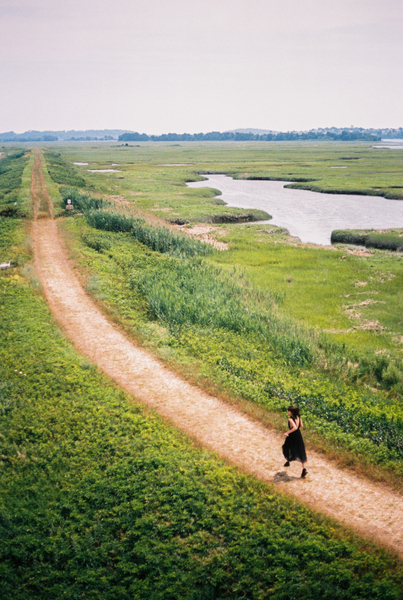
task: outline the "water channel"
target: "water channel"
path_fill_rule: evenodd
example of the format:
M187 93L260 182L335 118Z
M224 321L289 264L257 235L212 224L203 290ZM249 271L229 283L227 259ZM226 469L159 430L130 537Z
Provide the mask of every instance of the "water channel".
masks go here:
M263 209L273 217L268 223L286 228L292 236L300 238L302 242L324 245L330 245L331 231L339 229L387 229L403 227L403 201L391 200L376 196L319 193L303 190L284 188L290 182L258 180L235 180L225 175L208 175L206 181L187 183L190 188L208 187L218 189L223 193L220 197L229 207Z

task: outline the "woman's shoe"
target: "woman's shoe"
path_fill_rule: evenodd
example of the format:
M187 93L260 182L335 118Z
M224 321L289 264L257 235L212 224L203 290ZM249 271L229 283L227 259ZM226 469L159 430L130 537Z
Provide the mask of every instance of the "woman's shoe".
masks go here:
M289 467L290 466L290 462L288 460L284 465L284 467Z
M307 470L304 468L302 471L301 478L305 478L307 474Z

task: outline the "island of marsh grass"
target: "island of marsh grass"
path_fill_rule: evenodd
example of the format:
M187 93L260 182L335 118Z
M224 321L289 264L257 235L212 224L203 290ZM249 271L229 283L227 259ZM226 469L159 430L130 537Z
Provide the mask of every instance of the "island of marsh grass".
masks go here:
M367 247L368 248L376 248L386 250L398 251L403 252L403 229L393 229L382 232L378 232L374 230L336 230L332 232L331 239L332 243L350 244L354 244Z
M194 448L185 437L143 410L75 352L56 327L42 296L34 292L27 281L15 271L0 273L0 302L2 307L0 361L1 376L0 403L1 440L0 479L3 492L0 506L2 599L11 599L76 597L114 599L151 598L163 600L221 598L284 599L297 595L300 599L334 598L399 600L403 591L403 573L399 561L344 532L334 523L315 514L269 487L224 465L211 454ZM14 244L23 235L21 223L0 218L0 247L10 244L10 227L14 227ZM125 256L118 242L116 252L123 264ZM152 262L158 259L149 251L141 256Z

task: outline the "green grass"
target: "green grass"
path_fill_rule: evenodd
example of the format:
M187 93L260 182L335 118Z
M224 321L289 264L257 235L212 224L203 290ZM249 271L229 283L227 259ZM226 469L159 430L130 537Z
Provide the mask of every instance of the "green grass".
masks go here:
M292 318L316 327L336 331L331 336L358 349L367 348L374 352L382 348L399 356L400 346L396 341L403 333L403 323L401 317L403 309L403 298L399 291L403 286L402 257L399 253L393 256L377 251L367 257L351 254L348 249L341 247L331 250L323 248L277 243L276 233L266 233L272 229L258 225L234 228L221 240L231 242L229 251L215 255L214 260L222 265L237 265L245 269L255 284L262 289L271 289L284 295L283 307ZM356 310L362 313L362 318L351 318L345 308L369 300L368 305L362 305ZM365 322L377 320L382 328L371 331L359 327Z
M372 230L336 230L332 232L332 243L355 244L365 246L368 248L376 248L386 250L399 251L403 251L403 229L398 229L396 230L390 230L386 232L379 232Z
M56 183L69 186L85 187L86 185L85 179L81 176L79 171L75 166L64 160L60 153L52 150L47 149L44 152L48 173L51 179Z
M371 256L357 256L344 246L333 250L309 247L290 240L283 229L265 225L226 225L214 229L219 239L229 244L229 251L213 253L202 266L191 263L166 262L116 234L102 234L69 224L71 234L80 238L96 252L90 258L82 247L79 252L89 273L91 290L117 320L171 363L205 381L213 382L227 392L257 404L273 415L290 397L305 405L310 430L320 436L320 446L358 456L356 461L373 462L398 474L400 470L400 437L393 441L393 419L401 420L400 405L403 382L401 343L403 336L402 257L375 250ZM128 215L143 209L169 221L212 222L224 209L215 189L187 189L184 182L199 179L201 173L220 172L243 178L268 178L298 181L300 186L315 184L334 192L372 189L374 193L397 193L401 179L397 153L380 153L366 144L217 144L110 146L63 146L63 156L75 162L89 162L92 168L106 168L118 162L120 173L94 175L82 170L88 184L106 199L124 198ZM235 269L247 284L238 297L229 283ZM251 301L250 290L268 300L264 310ZM270 341L261 330L275 323L279 333ZM297 346L289 345L281 330L286 325ZM365 424L360 432L354 424L357 419ZM347 169L330 168L345 165Z
M8 151L5 156L0 158L0 216L5 217L21 217L25 215L25 210L21 203L20 198L19 191L23 183L23 174L29 158L29 152L23 149L14 149Z
M401 168L401 153L375 149L368 143L324 143L305 142L269 143L222 143L218 143L147 144L126 147L118 144L78 145L63 144L63 156L74 162L89 162L92 168L109 168L116 162L121 172L108 174L87 173L84 166L81 174L97 189L101 189L106 193L121 194L145 209L153 208L161 210L159 215L166 218L171 216L163 210L170 208L173 215L192 220L197 220L220 211L220 207L215 205L214 190L184 188L184 182L199 180L202 173L225 173L237 178L272 179L297 182L294 187L330 193L355 193L401 199L403 195L403 180Z
M44 300L17 271L0 273L0 304L2 309L0 358L1 372L0 401L1 448L0 467L1 498L0 503L0 575L4 600L20 600L65 597L109 600L139 598L204 600L210 598L288 599L295 596L302 599L330 598L399 600L403 590L403 573L398 560L342 531L334 522L319 516L267 486L226 466L207 452L195 449L187 439L155 416L146 413L98 371L88 360L77 354L56 327ZM0 248L19 241L23 233L21 224L1 221ZM123 234L102 234L136 245ZM143 259L158 261L148 250ZM99 255L108 259L108 246Z
M281 414L290 402L299 403L304 410L309 431L318 433L329 448L353 453L358 461L370 465L376 464L400 477L403 473L403 415L398 395L399 375L395 362L385 355L360 355L358 366L351 366L347 358L356 359L342 345L332 343L319 333L300 326L285 318L282 309L285 300L281 295L256 290L244 273L215 268L204 259L188 260L167 257L134 242L130 234L96 233L82 220L69 219L63 224L75 239L77 259L89 275L89 290L128 331L141 339L163 358L185 372L212 381L235 396L243 398L271 414ZM378 382L390 392L372 390L361 383L366 380ZM323 370L323 360L329 360L328 368Z

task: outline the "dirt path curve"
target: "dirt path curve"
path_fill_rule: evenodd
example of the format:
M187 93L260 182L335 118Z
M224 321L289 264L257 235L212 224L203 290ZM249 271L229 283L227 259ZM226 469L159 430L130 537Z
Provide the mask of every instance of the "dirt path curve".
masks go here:
M281 450L284 438L254 421L226 403L199 390L168 370L161 362L129 341L101 312L84 291L70 264L57 229L57 223L51 219L34 219L33 237L36 268L51 310L77 349L89 358L128 392L157 411L202 444L263 481L272 482L308 505L334 518L393 549L403 556L403 497L384 486L360 478L336 466L319 455L309 453L308 474L307 480L300 480L300 466L294 465L285 472Z

